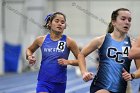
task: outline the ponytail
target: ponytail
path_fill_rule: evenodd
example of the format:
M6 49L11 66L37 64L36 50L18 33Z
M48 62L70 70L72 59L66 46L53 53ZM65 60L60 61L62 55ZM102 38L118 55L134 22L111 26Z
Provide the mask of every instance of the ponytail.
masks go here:
M114 30L114 26L113 28L112 22L110 22L107 29L107 33L112 33Z
M44 28L49 29L50 31L50 26L48 24L51 19L51 18L53 14L51 14L47 15L47 17L45 19L46 25L45 23Z

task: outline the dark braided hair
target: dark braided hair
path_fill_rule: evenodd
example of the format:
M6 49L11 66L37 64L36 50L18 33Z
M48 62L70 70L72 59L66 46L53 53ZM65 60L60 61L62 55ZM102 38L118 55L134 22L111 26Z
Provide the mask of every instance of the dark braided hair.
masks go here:
M53 21L53 19L57 16L55 15L59 15L58 14L63 16L65 21L66 21L66 17L63 13L59 12L55 12L55 13L47 15L45 19L46 22L44 26L45 28L50 30L51 28L48 24L48 23Z

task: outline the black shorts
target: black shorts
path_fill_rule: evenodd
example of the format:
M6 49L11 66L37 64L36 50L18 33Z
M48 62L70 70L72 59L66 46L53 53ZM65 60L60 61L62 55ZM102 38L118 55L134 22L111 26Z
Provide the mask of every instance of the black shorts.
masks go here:
M94 82L95 84L94 79L90 87L90 93L94 93L98 91L98 90L105 89L103 88L102 88L94 84ZM116 92L108 91L111 93L123 93L121 92Z
M98 91L99 90L104 89L98 86L94 85L94 83L93 81L90 87L90 93L94 93Z

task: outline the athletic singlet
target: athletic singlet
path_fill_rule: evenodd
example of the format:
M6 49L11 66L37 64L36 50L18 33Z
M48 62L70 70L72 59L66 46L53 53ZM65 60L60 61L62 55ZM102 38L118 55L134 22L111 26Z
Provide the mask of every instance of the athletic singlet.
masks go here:
M125 93L126 87L127 87L127 83L122 77L123 68L127 71L129 72L130 70L131 61L132 60L128 59L128 52L131 46L130 38L127 35L126 38L124 40L119 42L114 40L114 38L113 40L111 36L108 32L108 34L106 34L105 39L100 49L99 50L100 63L98 72L94 79L94 84L104 89L106 89L113 92L118 92Z
M62 66L58 64L58 59L61 58L68 59L68 58L70 51L67 46L66 39L67 39L66 35L63 35L61 39L57 41L55 41L51 40L50 35L51 34L48 34L45 39L41 47L42 57L42 59L39 73L38 78L39 81L43 81L56 82L62 83L66 82L67 78L67 66Z

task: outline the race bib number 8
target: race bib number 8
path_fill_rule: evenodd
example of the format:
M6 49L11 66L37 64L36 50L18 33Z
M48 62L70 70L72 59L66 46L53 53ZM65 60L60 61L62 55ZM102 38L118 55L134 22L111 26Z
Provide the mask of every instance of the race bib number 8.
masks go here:
M66 42L63 41L59 41L57 46L57 50L64 51L66 43Z

